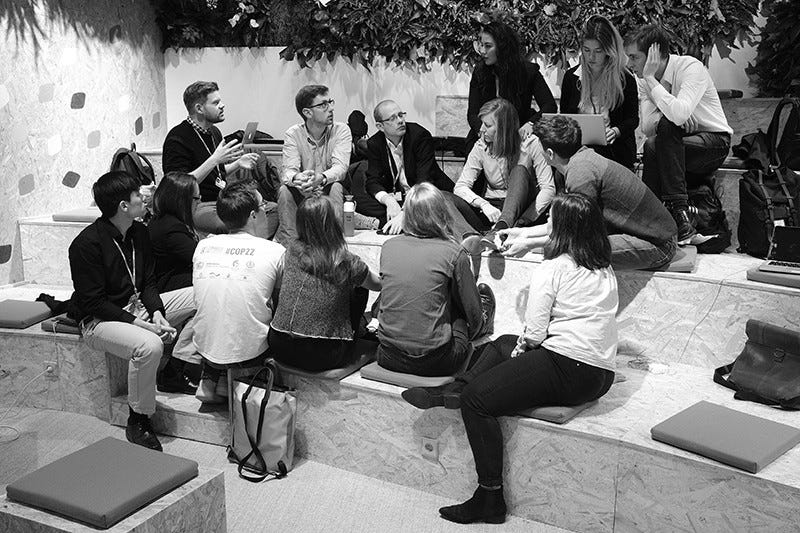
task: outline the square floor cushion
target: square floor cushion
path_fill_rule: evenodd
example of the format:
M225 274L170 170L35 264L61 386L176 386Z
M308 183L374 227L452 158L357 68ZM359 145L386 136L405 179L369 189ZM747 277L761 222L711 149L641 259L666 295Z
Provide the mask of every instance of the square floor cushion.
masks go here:
M575 406L552 406L538 407L521 411L517 414L520 416L542 420L558 424L563 424L569 421L577 415L588 408L596 404L596 400Z
M77 335L81 335L80 327L78 322L67 317L66 313L44 320L41 324L41 330L54 333L63 333Z
M756 473L784 453L800 442L800 429L705 401L701 401L653 427L650 432L653 439L742 469L752 473Z
M379 366L377 362L373 362L361 368L361 374L363 378L408 388L415 387L434 387L444 385L454 381L454 376L428 377L391 371Z
M340 380L352 374L367 364L375 360L375 353L378 346L376 342L362 339L358 339L354 348L354 359L348 364L343 367L317 372L310 371L297 367L291 365L276 359L276 363L280 372L306 378L319 379Z
M109 437L46 465L7 486L6 491L9 499L101 528L109 528L124 518L198 475L198 464L193 461L148 449Z
M52 219L55 221L66 222L93 222L102 215L97 205L88 207L78 208L58 213L52 215Z
M8 299L0 302L0 327L18 329L24 329L45 319L52 315L50 308L42 302Z
M671 262L657 269L658 271L675 272L687 273L693 271L697 258L697 248L694 246L688 245L686 246L678 247L674 256Z

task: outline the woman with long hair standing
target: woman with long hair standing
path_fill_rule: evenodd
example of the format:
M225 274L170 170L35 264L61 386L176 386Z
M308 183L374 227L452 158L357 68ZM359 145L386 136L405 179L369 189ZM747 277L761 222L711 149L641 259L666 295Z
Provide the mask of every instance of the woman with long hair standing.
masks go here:
M501 97L511 102L517 113L518 121L524 127L523 136L527 137L532 131L531 121L537 117L531 107L534 100L541 113L555 113L557 108L553 95L540 72L539 66L529 61L523 56L518 36L514 30L500 21L493 21L481 27L477 47L482 59L475 67L470 83L467 118L470 126L470 131L467 137L467 153L471 150L472 146L479 137L480 122L479 111L485 103L495 98Z
M441 508L440 513L446 519L460 523L483 522L504 522L507 511L503 493L503 437L498 417L539 406L574 406L598 399L606 393L613 383L618 339L615 315L618 305L617 283L613 270L610 266L611 250L600 209L592 199L578 192L556 196L551 207L550 238L544 249L544 261L532 274L523 333L519 336L505 335L488 344L471 369L450 384L441 387L413 388L403 391L403 397L414 406L425 409L436 406L460 408L475 462L479 485L472 498L462 504Z
M464 365L472 350L471 340L492 332L494 312L494 297L490 288L482 284L477 287L467 254L453 236L453 222L443 193L430 183L424 182L412 187L407 195L404 207L403 234L388 240L383 244L380 260L381 292L378 316L378 364L388 370L426 376L442 376L454 374Z
M536 136L532 134L525 140L521 139L517 114L511 102L502 98L496 98L484 104L480 109L479 116L481 122L480 137L471 150L453 192L456 197L456 205L466 220L478 231L506 229L513 226L522 218L529 226L546 210L555 194L555 187L551 168L546 162L541 144ZM482 173L485 178L486 189L480 194L473 189Z
M292 242L286 253L279 298L268 336L269 347L277 360L311 371L322 371L347 365L368 299L368 290L380 291L380 280L359 257L348 251L341 226L328 196L310 196L300 204L296 215L298 239Z
M639 123L638 91L635 79L626 67L627 60L622 39L618 31L608 19L599 15L593 15L584 25L581 37L582 48L579 65L570 69L564 74L560 104L562 113L602 114L605 122L607 146L591 146L599 154L632 169L634 165L636 156L635 130Z

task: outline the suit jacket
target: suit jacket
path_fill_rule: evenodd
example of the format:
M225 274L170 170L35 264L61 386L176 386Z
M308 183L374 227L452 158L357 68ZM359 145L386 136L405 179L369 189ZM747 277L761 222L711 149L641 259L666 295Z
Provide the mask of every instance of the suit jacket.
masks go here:
M409 186L425 181L431 182L439 189L452 192L454 183L441 169L436 162L434 154L434 144L430 132L416 123L406 122L407 130L402 140L405 176ZM391 193L393 189L393 178L389 160L390 155L388 151L387 142L385 134L379 131L367 140L368 165L365 186L367 193L373 197L380 191Z

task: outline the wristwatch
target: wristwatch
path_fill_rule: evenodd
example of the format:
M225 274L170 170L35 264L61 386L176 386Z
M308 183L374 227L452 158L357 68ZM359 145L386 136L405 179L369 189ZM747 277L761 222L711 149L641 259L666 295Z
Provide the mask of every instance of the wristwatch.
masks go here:
M324 187L325 186L328 184L328 180L327 176L323 174L322 183L321 185Z

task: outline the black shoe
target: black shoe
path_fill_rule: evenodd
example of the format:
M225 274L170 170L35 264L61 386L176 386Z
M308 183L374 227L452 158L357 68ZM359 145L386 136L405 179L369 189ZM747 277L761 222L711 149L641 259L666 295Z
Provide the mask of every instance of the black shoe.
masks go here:
M690 239L698 233L693 226L687 209L683 208L676 208L672 210L672 215L676 223L678 230L678 235L677 239L679 244L687 244L692 240Z
M197 386L190 381L188 377L181 373L167 375L167 374L163 372L157 376L157 390L161 392L170 393L179 393L183 394L194 395L197 390Z
M126 438L129 442L157 451L162 451L162 447L151 425L148 417L144 415L134 413L129 416L126 428Z
M482 283L478 285L478 291L480 296L482 312L484 321L484 325L480 332L476 338L492 334L493 333L496 304L495 297L492 290L488 285Z
M506 517L507 509L504 499L502 487L493 491L479 486L472 497L462 504L444 507L439 510L441 516L446 519L455 522L465 524L477 522L494 523L503 523Z
M433 407L442 406L448 409L459 409L461 392L464 386L464 382L456 381L445 385L434 387L412 387L402 392L401 395L408 403L420 409L428 409Z

